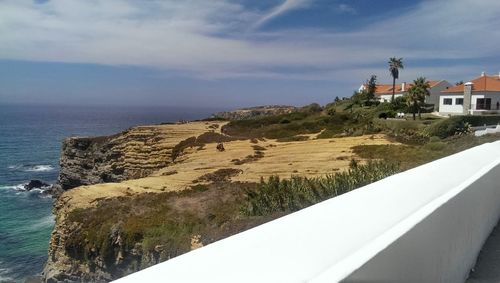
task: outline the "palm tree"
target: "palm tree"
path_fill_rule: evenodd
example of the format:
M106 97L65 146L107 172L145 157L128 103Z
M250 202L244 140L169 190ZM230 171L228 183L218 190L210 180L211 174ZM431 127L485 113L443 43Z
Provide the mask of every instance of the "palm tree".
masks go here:
M399 58L393 57L391 58L390 58L388 63L389 65L389 70L393 79L393 91L391 101L392 102L394 101L395 91L395 87L396 79L400 78L399 77L399 69L404 69L403 62L402 63L403 58Z
M408 90L408 94L407 103L409 108L412 109L413 116L413 120L416 120L416 114L418 111L419 119L421 119L421 107L425 102L425 98L430 95L429 87L430 89L430 84L425 77L420 77L413 81L413 86Z

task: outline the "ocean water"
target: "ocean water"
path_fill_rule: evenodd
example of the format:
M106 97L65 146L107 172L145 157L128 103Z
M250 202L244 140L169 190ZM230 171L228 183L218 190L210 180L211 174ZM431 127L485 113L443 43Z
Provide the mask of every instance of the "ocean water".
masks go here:
M24 184L33 179L39 179L52 184L57 180L60 146L63 139L68 136L91 136L112 134L136 125L152 124L204 118L215 112L223 109L182 108L164 107L110 107L98 106L90 107L66 106L4 105L0 105L0 281L14 281L23 282L25 278L40 274L47 256L48 243L55 219L51 213L53 200L36 190L28 192L21 190Z

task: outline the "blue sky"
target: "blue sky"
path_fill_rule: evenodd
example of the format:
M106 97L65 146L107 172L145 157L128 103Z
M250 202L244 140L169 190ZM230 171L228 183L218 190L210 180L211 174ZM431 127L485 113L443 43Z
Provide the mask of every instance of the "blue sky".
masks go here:
M161 0L0 0L0 103L160 105L173 106L197 105L211 107L233 107L268 104L283 104L302 105L312 102L327 103L337 96L348 96L372 74L377 75L380 82L391 82L386 63L389 57L404 57L405 68L401 73L401 81L411 81L420 75L432 79L446 79L451 82L470 80L484 71L497 74L500 70L498 47L500 43L500 0L391 1L387 0L191 0L187 1Z

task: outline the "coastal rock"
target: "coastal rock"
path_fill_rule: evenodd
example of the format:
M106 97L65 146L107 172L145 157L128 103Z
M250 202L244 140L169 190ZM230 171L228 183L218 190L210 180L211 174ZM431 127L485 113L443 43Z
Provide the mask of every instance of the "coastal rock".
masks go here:
M178 144L184 140L200 134L206 132L213 123L203 123L189 123L179 128L174 125L145 126L135 127L121 133L112 136L92 137L71 137L63 140L60 162L60 172L56 188L62 191L85 185L90 185L102 183L120 182L126 180L145 177L158 170L166 167L174 161L173 151Z
M78 231L78 227L68 221L67 216L71 208L68 204L69 199L62 196L57 199L54 205L54 213L56 217L56 222L49 244L49 255L41 277L43 282L51 283L62 282L108 282L112 279L109 274L98 272L91 273L87 265L82 264L79 260L72 259L68 254L64 247L66 241L69 235L73 231Z
M24 189L28 191L29 191L33 189L42 189L50 187L51 185L40 180L36 180L30 180L30 182L28 184L24 185Z

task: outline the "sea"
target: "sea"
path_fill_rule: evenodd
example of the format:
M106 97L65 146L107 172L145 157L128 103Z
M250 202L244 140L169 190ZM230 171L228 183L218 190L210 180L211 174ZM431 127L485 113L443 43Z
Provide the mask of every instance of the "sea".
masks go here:
M61 144L64 138L70 136L92 136L107 135L119 132L133 126L207 118L212 113L225 109L167 107L83 106L39 105L0 105L0 282L22 282L26 279L40 274L47 258L48 244L54 221L52 213L53 199L36 189L28 192L23 189L25 184L34 178L51 184L57 181L59 169L58 165Z

